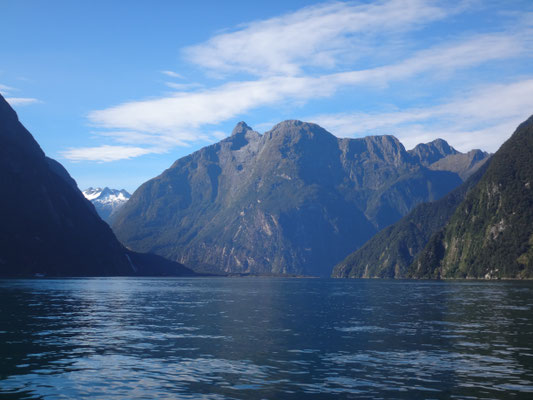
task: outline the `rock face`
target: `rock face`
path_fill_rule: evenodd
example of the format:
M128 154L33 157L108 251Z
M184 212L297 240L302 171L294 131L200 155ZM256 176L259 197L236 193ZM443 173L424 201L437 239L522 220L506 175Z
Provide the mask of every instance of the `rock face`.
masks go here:
M489 158L489 154L477 149L476 150L472 150L465 154L460 153L449 155L429 165L429 168L433 170L443 170L456 172L464 180L465 180L479 169Z
M407 215L399 221L376 234L358 250L347 257L335 267L332 273L333 278L407 278L409 267L424 248L432 236L442 228L450 218L459 204L463 201L467 193L479 182L487 167L487 162L463 184L439 200L418 205Z
M88 199L94 206L98 214L102 219L110 224L116 214L129 199L132 196L125 190L111 189L107 187L103 188L94 188L90 187L82 192L86 199Z
M154 255L141 255L125 249L118 241L108 226L98 216L92 204L83 197L75 182L58 162L46 157L34 138L20 123L15 112L0 95L0 184L4 189L0 199L0 276L25 276L37 274L52 276L152 275L168 275L191 274L191 271L179 264L170 262Z
M133 250L153 252L204 271L270 274L303 274L329 276L334 265L384 227L396 221L421 202L438 199L463 182L457 173L443 170L433 170L427 167L447 155L458 153L452 149L432 156L407 152L399 141L391 136L379 136L356 139L339 139L317 125L298 121L284 121L262 136L242 122L237 125L230 137L178 160L159 176L143 184L120 211L112 226L120 240Z
M428 166L448 156L453 155L461 154L442 139L437 139L431 142L419 144L413 149L408 152L416 157L423 165Z
M496 152L480 182L467 195L465 199L456 209L446 226L431 238L428 244L410 268L410 276L418 278L533 278L533 116L518 127L510 139Z
M442 139L437 139L432 142L418 145L408 152L419 160L421 164L432 170L436 170L451 171L457 173L464 181L479 169L489 158L489 154L478 149L472 150L465 154L458 151L452 147Z

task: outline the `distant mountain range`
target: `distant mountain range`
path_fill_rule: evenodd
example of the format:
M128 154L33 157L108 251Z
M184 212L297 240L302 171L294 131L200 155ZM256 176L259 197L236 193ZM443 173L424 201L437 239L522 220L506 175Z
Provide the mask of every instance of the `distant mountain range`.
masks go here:
M520 125L512 136L494 155L491 160L461 186L439 201L420 205L400 221L377 234L362 247L337 265L333 272L332 277L374 278L533 278L533 116Z
M90 187L82 192L86 199L88 199L94 206L99 216L106 222L110 223L120 208L128 201L131 196L126 190L111 189L107 187L103 188L94 188Z
M120 244L107 224L100 219L91 203L86 200L69 174L58 162L47 157L32 136L19 121L17 115L1 95L0 98L0 184L4 189L0 198L0 276L32 276L36 274L50 276L174 275L193 275L192 271L182 265L152 254L140 254L129 250Z
M319 126L299 121L284 121L262 136L243 122L239 123L228 138L180 159L160 175L143 184L117 214L112 226L119 239L130 248L140 251L152 252L190 266L199 271L264 274L296 274L329 276L333 266L385 227L397 221L420 203L438 199L459 185L488 159L489 154L479 151L462 154L440 139L417 147L408 152L394 136L373 136L357 139L339 139Z

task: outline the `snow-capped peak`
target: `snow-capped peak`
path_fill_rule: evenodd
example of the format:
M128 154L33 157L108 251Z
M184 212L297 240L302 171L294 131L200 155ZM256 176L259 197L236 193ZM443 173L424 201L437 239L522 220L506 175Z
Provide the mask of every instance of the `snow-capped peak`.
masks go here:
M90 187L82 192L85 197L86 198L91 201L94 199L98 198L101 194L103 189L99 188L94 188Z
M82 192L86 199L92 202L100 216L105 220L109 222L113 214L126 203L131 196L126 190L111 189L107 187L103 188L94 188L90 187Z

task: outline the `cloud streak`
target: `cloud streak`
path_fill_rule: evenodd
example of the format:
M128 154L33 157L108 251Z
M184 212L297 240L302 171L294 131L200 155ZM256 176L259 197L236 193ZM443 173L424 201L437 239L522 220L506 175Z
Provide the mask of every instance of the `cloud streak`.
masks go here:
M451 79L455 72L531 54L530 28L527 24L494 33L459 35L452 40L432 42L409 41L406 34L461 12L461 7L440 7L438 2L422 0L388 0L366 4L343 2L320 4L278 17L241 25L231 32L216 35L207 41L184 49L182 53L187 60L219 76L237 74L234 80L211 87L199 86L195 83L164 83L176 92L159 98L128 102L104 109L91 111L87 116L91 125L100 130L96 136L112 141L113 145L67 150L62 155L72 160L101 160L109 161L165 151L176 146L184 146L213 137L203 132L217 132L217 137L221 136L218 125L230 119L263 107L283 107L287 105L303 105L316 99L330 98L344 88L366 87L384 94L394 82L405 82L423 77L433 81ZM335 133L351 132L349 124L356 122L365 129L399 129L399 135L408 143L415 138L427 138L427 126L437 126L431 120L448 121L442 136L458 138L461 132L476 132L492 139L488 146L492 149L501 138L488 125L484 127L467 126L463 119L482 117L472 104L494 109L484 93L485 104L452 101L442 105L391 113L369 114L340 114L316 117ZM501 127L518 116L506 116L491 119L494 127ZM160 72L169 77L182 79L181 74L167 70ZM463 140L459 146L466 146L474 142ZM527 95L515 88L516 96ZM451 118L460 120L454 128ZM458 112L459 106L463 107L463 116ZM495 86L486 90L501 90ZM502 111L495 109L492 116ZM103 156L98 158L99 149Z
M87 161L108 162L134 158L143 155L154 153L160 153L165 152L157 148L144 148L131 146L103 145L102 146L81 148L72 148L61 152L62 156L74 162Z
M253 81L231 82L212 89L181 93L158 99L130 102L106 109L91 112L88 117L93 124L99 127L111 129L131 130L171 138L183 142L192 142L198 139L198 130L205 125L214 125L256 108L285 102L304 101L331 96L339 89L351 85L375 85L380 86L428 72L448 72L519 54L523 47L514 38L506 35L487 35L474 38L468 41L422 51L399 63L371 69L314 76L279 76L267 77Z
M35 98L12 97L11 97L6 97L5 100L12 106L22 106L29 105L37 103L41 103L39 102L41 101Z
M7 85L0 84L0 91L5 95L10 93L11 92L16 90L16 89Z
M368 41L379 39L383 42L387 38L387 34L413 29L424 24L446 17L451 11L422 0L392 0L388 1L362 5L355 3L329 3L308 7L296 12L267 20L257 21L242 26L236 31L215 36L206 42L183 50L184 56L194 63L217 73L226 72L245 72L260 76L269 75L296 75L301 73L304 67L334 68L348 55L351 59L356 53L360 56L369 52Z
M161 73L172 78L183 79L183 76L180 74L170 70L162 70Z
M422 142L427 142L439 137L445 139L460 150L467 151L475 147L481 147L485 150L493 152L508 138L518 124L530 116L533 112L533 79L527 79L507 84L489 85L463 94L459 97L441 105L382 113L362 113L358 112L311 116L309 118L339 136L348 137L382 134L395 134L409 149Z

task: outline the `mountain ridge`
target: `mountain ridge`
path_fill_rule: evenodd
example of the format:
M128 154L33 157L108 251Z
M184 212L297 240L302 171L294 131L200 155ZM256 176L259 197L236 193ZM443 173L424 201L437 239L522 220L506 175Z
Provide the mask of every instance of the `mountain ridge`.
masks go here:
M194 267L201 271L232 273L268 273L329 276L333 265L379 230L397 220L420 202L439 198L463 182L456 172L428 169L393 136L372 136L358 139L338 138L318 125L295 120L280 122L262 135L243 122L238 123L229 137L177 160L163 173L141 185L118 214L112 226L121 241L134 250L153 252Z

